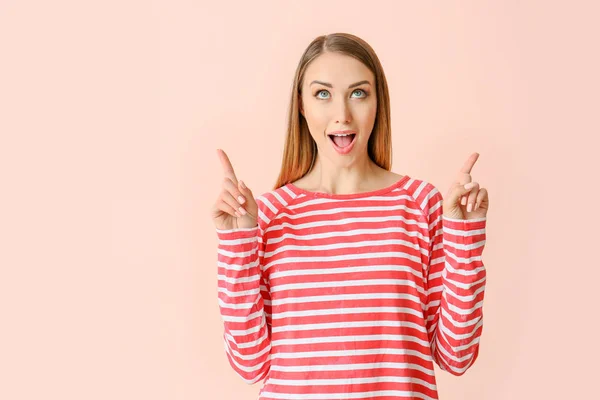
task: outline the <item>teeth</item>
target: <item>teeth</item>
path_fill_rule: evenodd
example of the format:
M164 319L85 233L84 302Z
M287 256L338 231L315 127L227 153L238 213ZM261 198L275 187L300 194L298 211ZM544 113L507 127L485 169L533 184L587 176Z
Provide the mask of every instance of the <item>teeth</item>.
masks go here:
M349 136L353 134L351 134L334 134L331 136Z

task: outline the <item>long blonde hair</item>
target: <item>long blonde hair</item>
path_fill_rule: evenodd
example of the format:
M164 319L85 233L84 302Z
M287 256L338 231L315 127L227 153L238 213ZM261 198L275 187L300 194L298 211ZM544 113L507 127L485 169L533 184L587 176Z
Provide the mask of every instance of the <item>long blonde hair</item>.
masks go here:
M300 112L299 105L299 99L306 69L311 62L324 52L336 52L353 57L361 62L373 72L375 79L377 102L377 110L373 130L368 141L368 155L377 165L387 170L391 170L392 157L389 92L384 72L379 59L370 45L357 36L347 33L335 33L316 37L306 49L297 67L294 79L288 116L288 125L280 173L275 185L274 190L302 177L312 169L317 153L317 146L309 131L307 122Z

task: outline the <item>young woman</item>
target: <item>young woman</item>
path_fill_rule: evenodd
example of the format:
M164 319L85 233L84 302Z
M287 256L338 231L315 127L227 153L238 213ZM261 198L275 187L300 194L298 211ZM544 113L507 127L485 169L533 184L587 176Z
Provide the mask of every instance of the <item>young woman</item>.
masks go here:
M391 172L391 132L388 88L382 66L369 44L354 35L340 33L317 37L306 49L296 71L289 113L289 123L281 170L274 189L255 198L251 190L239 180L225 152L218 150L225 174L222 190L211 212L218 237L218 300L223 321L225 353L233 369L249 384L265 379L259 399L438 399L433 363L455 375L462 375L477 359L482 328L482 307L486 277L482 257L486 236L485 225L489 203L487 191L471 179L471 170L479 155L474 152L457 174L445 198L431 183Z

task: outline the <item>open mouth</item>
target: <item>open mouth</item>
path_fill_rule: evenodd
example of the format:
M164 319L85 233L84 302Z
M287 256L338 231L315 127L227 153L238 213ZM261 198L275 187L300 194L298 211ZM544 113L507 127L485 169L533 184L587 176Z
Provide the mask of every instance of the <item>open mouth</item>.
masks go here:
M339 148L342 149L346 148L352 144L353 144L354 140L355 140L356 134L343 134L345 135L330 134L328 136L333 143Z

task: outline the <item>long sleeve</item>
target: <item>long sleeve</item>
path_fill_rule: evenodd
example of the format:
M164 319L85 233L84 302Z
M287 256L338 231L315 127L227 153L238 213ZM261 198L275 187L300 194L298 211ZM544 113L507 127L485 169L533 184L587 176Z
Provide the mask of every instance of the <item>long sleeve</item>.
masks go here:
M260 225L253 228L243 228L228 230L217 230L218 242L218 295L220 312L224 325L224 343L228 361L235 371L246 383L251 384L263 379L269 371L271 346L270 315L265 313L265 301L270 302L261 271L263 248Z
M454 375L462 375L476 361L479 350L479 342L483 327L483 304L486 279L486 271L482 261L482 255L486 239L486 218L467 220L452 219L444 217L442 206L443 198L434 186L426 198L425 208L429 226L429 260L426 279L427 302L426 306L427 326L434 360L440 368Z

